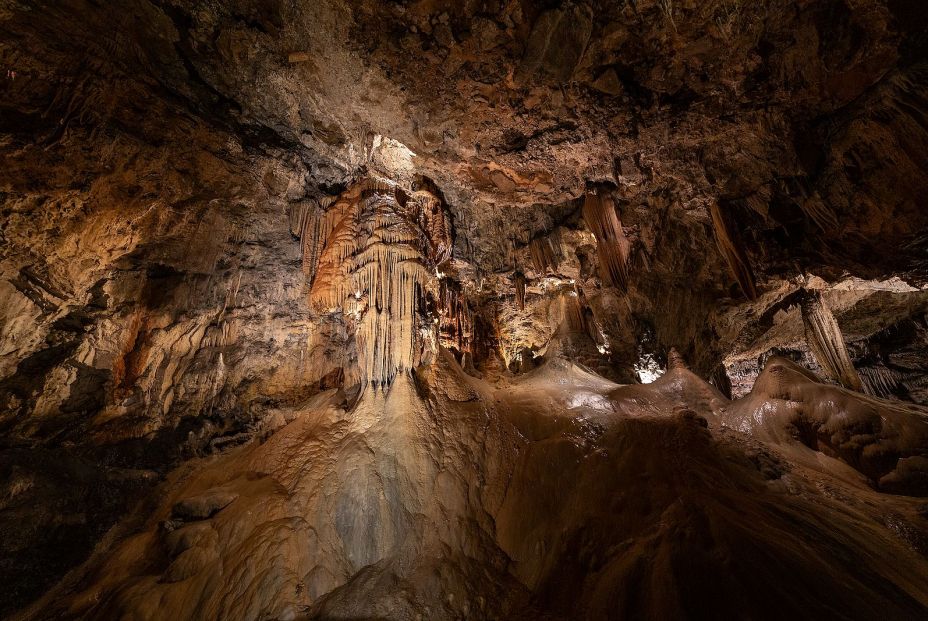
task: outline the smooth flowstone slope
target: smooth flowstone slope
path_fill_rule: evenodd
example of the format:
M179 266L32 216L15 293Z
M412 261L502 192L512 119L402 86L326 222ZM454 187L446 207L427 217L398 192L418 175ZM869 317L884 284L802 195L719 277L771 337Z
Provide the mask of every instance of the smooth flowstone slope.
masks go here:
M910 460L924 459L928 425L918 412L822 385L802 370L774 360L749 398L731 403L679 363L653 385L619 386L565 360L553 360L533 372L495 386L466 375L444 351L434 362L400 378L388 393L368 391L350 408L339 391L326 392L280 420L281 427L267 437L178 473L165 485L164 502L143 528L97 556L38 605L27 618L227 619L682 618L923 618L928 612L928 524L925 499L877 492L887 484L848 451L814 451L792 413L800 409L832 433L857 434L861 408L869 408L884 420L883 430L870 430L885 460L896 454L893 480L910 481Z
M776 440L734 430L745 415L763 416L781 405L773 396L731 404L687 369L677 367L650 385L614 387L605 401L575 397L590 388L527 380L515 393L523 407L535 398L535 417L564 421L562 426L547 425L548 433L539 434L537 424L527 431L535 439L520 451L504 505L496 520L501 544L514 561L512 571L534 592L536 604L570 618L636 618L918 618L926 613L926 522L922 500L876 494L862 475L843 462L818 452L814 464L807 461L807 447L787 432ZM898 408L815 383L819 395L840 391L849 411L866 403L884 412ZM924 454L925 421L912 412L909 426L896 437L900 444L919 442ZM576 406L556 408L548 394L566 389ZM811 380L794 380L798 389ZM818 405L835 403L824 397ZM790 420L779 421L784 431Z

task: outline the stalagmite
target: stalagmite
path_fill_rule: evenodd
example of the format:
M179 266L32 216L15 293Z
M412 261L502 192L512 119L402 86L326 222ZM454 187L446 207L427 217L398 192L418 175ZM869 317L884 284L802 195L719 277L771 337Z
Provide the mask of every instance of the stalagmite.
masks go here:
M677 349L672 347L667 354L667 366L668 370L681 369L688 369L688 366L684 359Z
M739 242L730 230L717 202L713 201L710 206L710 210L717 246L745 295L752 301L757 299L757 293L754 274L747 256Z
M630 251L630 243L625 235L613 202L609 196L590 193L586 196L583 208L583 217L587 225L597 240L597 249L602 279L626 292L628 285L628 276L627 267Z
M819 291L806 290L801 302L801 312L808 343L819 363L830 378L841 383L844 387L858 391L862 390L861 380L852 363L839 327L832 313L825 303Z

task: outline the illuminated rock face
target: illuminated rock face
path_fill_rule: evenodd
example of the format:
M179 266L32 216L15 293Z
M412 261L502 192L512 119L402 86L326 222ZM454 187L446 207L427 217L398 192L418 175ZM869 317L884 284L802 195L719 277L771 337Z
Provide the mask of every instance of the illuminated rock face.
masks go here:
M928 111L924 9L910 0L543 2L194 0L0 2L0 617L34 604L26 618L679 618L925 617L925 407L928 403Z
M435 355L440 332L445 327L461 349L469 326L468 316L458 295L439 283L439 266L450 258L452 244L447 215L441 201L426 190L418 190L410 196L390 181L368 180L360 183L325 206L303 209L298 216L304 271L309 287L309 305L317 313L343 326L358 359L348 362L343 381L349 386L361 383L363 388L387 389L398 375L409 372L427 356Z
M418 225L417 213L406 213L396 200L396 188L387 183L370 181L338 200L326 211L318 215L324 233L313 238L313 246L306 248L304 239L304 253L318 257L307 272L311 287L310 305L319 312L340 314L355 342L358 355L357 368L349 376L375 388L387 388L398 374L410 371L421 359L424 342L421 332L434 329L423 312L426 291L435 289L435 264L429 252L432 248L429 235ZM438 238L435 245L444 248L448 246L447 239ZM408 201L407 206L416 211L417 203Z

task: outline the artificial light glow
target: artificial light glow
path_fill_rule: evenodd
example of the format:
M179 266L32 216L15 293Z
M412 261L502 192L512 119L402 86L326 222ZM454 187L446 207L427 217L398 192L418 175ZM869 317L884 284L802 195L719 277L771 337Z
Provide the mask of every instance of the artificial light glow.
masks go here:
M658 363L654 357L650 354L644 354L634 366L639 381L643 384L649 384L660 378L663 374L664 370Z

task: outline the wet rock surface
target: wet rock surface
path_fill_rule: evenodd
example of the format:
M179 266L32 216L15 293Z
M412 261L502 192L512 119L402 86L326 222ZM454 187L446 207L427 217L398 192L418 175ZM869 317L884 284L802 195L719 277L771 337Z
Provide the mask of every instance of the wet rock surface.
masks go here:
M853 618L920 618L928 608L923 576L928 563L917 543L928 535L923 506L925 467L928 444L927 413L820 384L811 374L782 359L770 361L750 396L732 403L687 369L677 366L651 385L618 386L561 358L497 388L466 374L447 353L411 378L401 378L386 396L370 388L350 410L335 390L320 395L300 407L294 420L267 439L198 463L172 482L163 502L137 531L101 554L39 604L27 618L100 618L155 614L181 618L417 618L649 618L684 615L816 618L830 613ZM835 442L881 420L868 439L850 449ZM816 438L832 447L810 446L803 424L819 424ZM167 530L162 519L181 513L196 519ZM475 394L470 402L455 398L462 388Z

